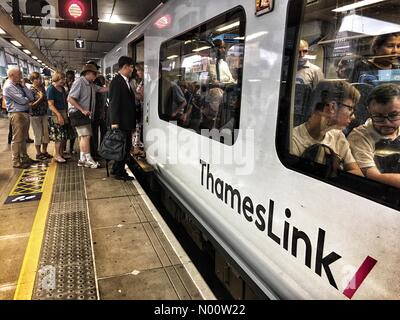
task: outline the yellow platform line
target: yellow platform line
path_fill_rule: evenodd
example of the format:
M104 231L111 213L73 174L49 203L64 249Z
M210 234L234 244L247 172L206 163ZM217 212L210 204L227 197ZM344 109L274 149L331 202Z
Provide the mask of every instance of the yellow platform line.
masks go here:
M14 296L14 300L31 300L33 292L34 284L37 272L40 255L45 229L46 222L51 200L56 171L56 163L53 161L49 166L44 182L42 196L38 208L30 235L19 277L16 289Z

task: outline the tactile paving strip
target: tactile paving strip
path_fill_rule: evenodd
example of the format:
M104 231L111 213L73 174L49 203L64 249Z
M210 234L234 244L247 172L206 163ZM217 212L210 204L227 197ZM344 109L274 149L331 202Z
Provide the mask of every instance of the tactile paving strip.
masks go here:
M90 233L86 202L84 192L84 185L82 169L76 166L76 161L58 166L55 185L53 189L52 200L48 217L39 265L39 269L36 278L32 300L93 300L97 299L97 294L93 263Z

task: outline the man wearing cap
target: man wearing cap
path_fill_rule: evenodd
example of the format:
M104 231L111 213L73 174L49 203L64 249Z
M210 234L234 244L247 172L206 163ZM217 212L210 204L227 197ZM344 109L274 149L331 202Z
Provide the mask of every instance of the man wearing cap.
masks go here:
M92 64L85 64L81 73L81 77L74 82L68 95L68 102L70 103L69 112L70 116L74 112L80 112L84 115L90 118L94 113L96 94L96 92L108 92L108 87L98 87L92 82L96 79L98 71L97 67ZM94 161L90 153L90 138L92 135L91 124L90 124L75 127L79 138L80 154L80 158L78 161L78 166L84 166L90 168L99 168L99 162Z
M97 70L101 69L100 68L99 64L98 66L97 64L94 60L90 60L85 63L87 64L91 64L95 66L96 66Z

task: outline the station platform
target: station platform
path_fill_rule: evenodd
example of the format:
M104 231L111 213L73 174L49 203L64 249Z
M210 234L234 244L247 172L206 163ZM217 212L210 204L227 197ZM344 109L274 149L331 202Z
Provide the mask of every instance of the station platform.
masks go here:
M126 182L107 177L104 167L96 169L78 167L76 159L63 164L36 165L25 170L12 168L11 162L10 145L7 145L8 119L0 118L0 226L0 255L3 262L0 266L0 299L35 300L96 300L100 299L153 300L192 300L215 299L213 294L150 200L136 180ZM29 144L28 153L34 158L34 146Z

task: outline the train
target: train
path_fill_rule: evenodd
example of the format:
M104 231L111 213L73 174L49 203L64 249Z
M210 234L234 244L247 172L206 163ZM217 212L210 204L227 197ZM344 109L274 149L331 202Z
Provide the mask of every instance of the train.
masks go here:
M261 1L247 0L165 0L102 59L101 66L106 75L117 73L119 57L125 55L144 65L143 136L146 160L153 168L157 183L163 187L163 200L167 208L184 223L192 222L192 233L202 248L209 242L215 250L215 271L236 299L400 299L400 252L397 247L400 231L400 194L397 188L343 171L328 176L326 166L291 154L291 137L297 113L302 110L306 90L297 81L300 39L308 40L309 49L306 59L319 67L326 79L337 79L336 68L342 57L371 57L370 48L373 38L381 34L400 31L398 20L400 5L398 1L302 0ZM399 83L400 79L398 69L380 75L377 81ZM183 93L188 96L184 107L178 97ZM227 81L222 76L222 66L229 75ZM190 101L190 119L184 118Z
M0 37L0 84L6 79L7 75L7 69L13 66L18 66L21 70L23 74L23 77L28 78L29 74L35 71L39 72L43 69L43 65L37 61L32 58L31 56L17 48L5 39Z

